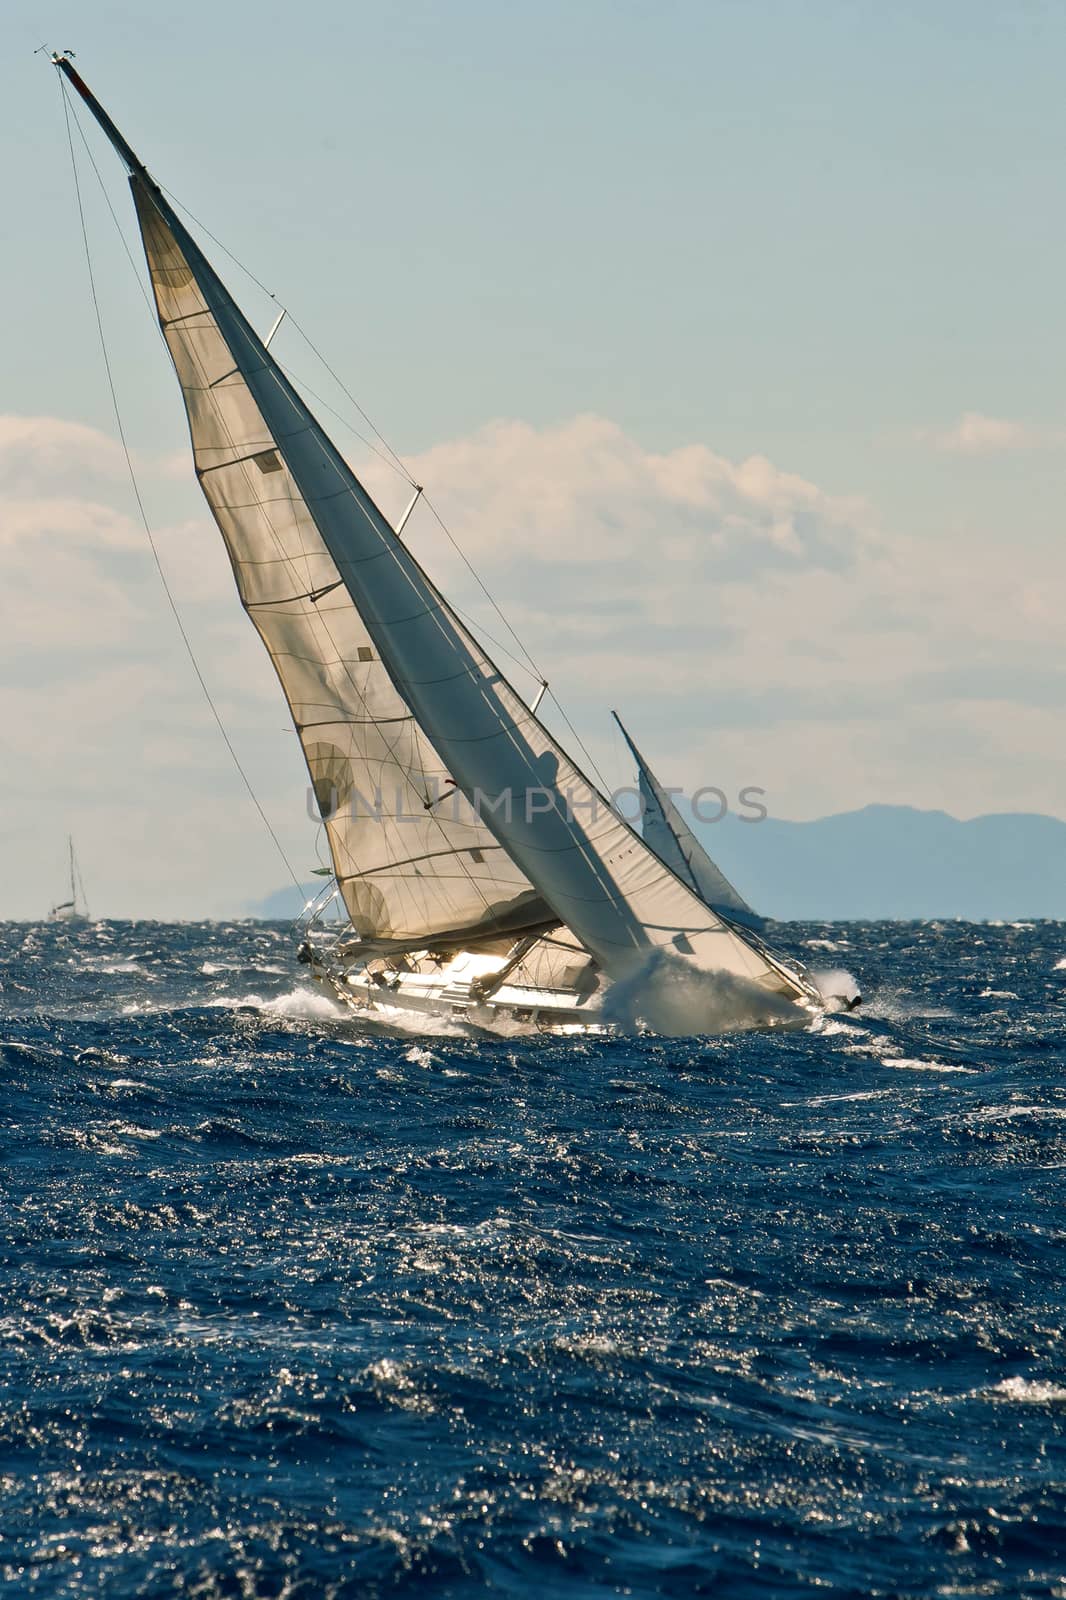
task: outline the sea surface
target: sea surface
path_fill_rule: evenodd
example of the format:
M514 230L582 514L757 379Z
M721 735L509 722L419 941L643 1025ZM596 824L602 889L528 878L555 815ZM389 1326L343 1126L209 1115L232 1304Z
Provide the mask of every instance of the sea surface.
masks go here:
M789 925L775 936L817 966L851 969L868 994L865 1010L814 1035L565 1041L370 1034L310 989L283 925L98 924L77 928L0 924L0 1051L4 1148L0 1205L0 1577L5 1597L149 1597L604 1596L1066 1596L1066 1360L1062 1343L1066 1254L1066 924Z

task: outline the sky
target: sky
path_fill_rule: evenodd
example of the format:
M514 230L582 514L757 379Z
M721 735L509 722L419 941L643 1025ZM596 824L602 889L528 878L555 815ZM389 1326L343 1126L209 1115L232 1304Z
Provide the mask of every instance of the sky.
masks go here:
M1062 204L1066 9L1052 4L782 0L500 4L185 4L180 9L8 2L0 13L5 192L1 257L8 317L0 395L0 757L0 916L39 916L63 890L66 834L74 833L93 912L117 916L234 915L287 879L214 724L172 618L131 491L97 339L59 90L38 44L65 48L158 179L277 297L273 302L208 238L207 249L261 329L284 304L412 470L554 689L609 787L632 777L607 710L616 705L667 784L763 787L771 814L800 820L880 802L943 809L959 817L1012 810L1066 816L1063 491L1066 487L1066 209ZM317 862L303 767L272 670L237 602L224 551L195 487L175 377L77 132L89 244L117 392L149 521L187 633L240 760L300 877ZM434 577L497 638L502 629L428 513L417 512L409 538ZM274 350L340 416L367 431L347 394L289 325ZM403 509L405 486L332 411L321 413L390 513ZM87 141L139 272L131 205L118 160L86 124Z

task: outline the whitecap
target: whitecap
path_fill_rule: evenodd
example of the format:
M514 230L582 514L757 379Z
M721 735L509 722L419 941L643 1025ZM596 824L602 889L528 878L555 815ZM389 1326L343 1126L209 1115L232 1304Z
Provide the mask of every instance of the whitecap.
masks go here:
M1040 1117L1059 1118L1066 1117L1066 1107L1014 1104L1005 1106L989 1107L973 1114L975 1120L990 1121L1011 1120L1018 1117Z
M1066 1385L1049 1381L1015 1376L1003 1379L985 1392L989 1397L1016 1402L1031 1404L1066 1403Z
M347 1015L344 1009L325 994L298 985L294 990L278 996L268 997L252 994L242 997L220 996L208 1002L209 1006L220 1009L250 1009L285 1018L310 1021L336 1020Z
M928 1059L885 1056L880 1058L883 1065L898 1069L932 1071L948 1073L974 1074L977 1069L944 1063Z
M111 960L101 961L97 959L90 959L83 964L85 969L98 972L103 975L136 975L148 978L152 976L138 961L131 959L116 961Z

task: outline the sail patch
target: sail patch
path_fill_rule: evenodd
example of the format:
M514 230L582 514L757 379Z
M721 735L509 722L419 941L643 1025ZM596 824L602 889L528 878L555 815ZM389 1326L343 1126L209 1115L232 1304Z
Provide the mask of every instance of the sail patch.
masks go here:
M319 814L324 820L336 815L352 793L353 777L351 762L347 755L332 743L319 742L308 746L305 755L310 772Z

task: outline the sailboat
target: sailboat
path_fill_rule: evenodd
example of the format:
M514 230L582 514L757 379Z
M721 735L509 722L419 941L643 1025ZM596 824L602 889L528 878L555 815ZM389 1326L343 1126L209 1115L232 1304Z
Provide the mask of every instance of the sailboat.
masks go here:
M88 911L84 891L78 866L72 836L68 836L68 851L70 898L52 907L48 915L48 921L61 921L67 923L81 923L88 920Z
M807 1027L822 1011L822 999L809 977L713 910L618 814L514 687L414 557L401 534L421 489L394 528L231 295L164 193L64 53L52 57L125 164L159 320L186 406L195 472L228 552L241 602L269 653L292 715L318 801L345 921L338 932L309 916L299 954L315 979L348 1007L381 1016L444 1016L478 1027L580 1032L615 1026L697 1034L735 1027Z

